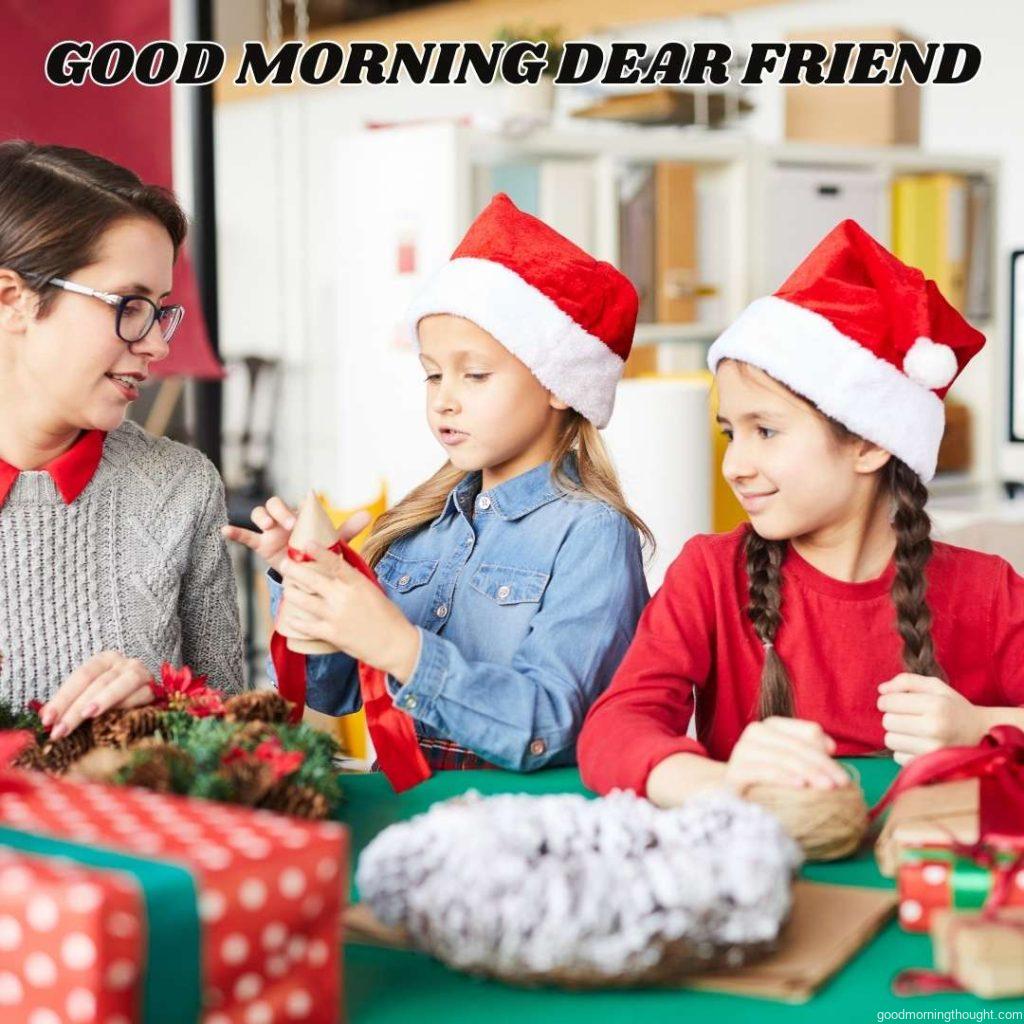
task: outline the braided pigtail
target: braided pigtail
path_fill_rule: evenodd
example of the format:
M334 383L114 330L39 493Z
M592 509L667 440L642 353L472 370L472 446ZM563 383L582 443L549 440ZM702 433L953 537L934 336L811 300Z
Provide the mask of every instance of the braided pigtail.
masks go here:
M775 648L775 639L782 621L781 610L782 563L787 547L786 542L765 540L752 529L747 534L745 545L749 586L749 601L748 614L755 631L765 650L757 714L759 720L774 716L792 717L794 712L791 684L784 665Z

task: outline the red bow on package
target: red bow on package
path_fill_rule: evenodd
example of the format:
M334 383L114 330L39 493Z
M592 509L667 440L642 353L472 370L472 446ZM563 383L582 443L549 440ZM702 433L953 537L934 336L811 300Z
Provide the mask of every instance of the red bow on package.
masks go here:
M904 791L919 786L972 778L979 779L979 842L1024 842L1024 731L1014 726L999 725L993 727L977 746L944 748L916 758L902 770L887 792L870 812L873 819Z
M358 662L358 673L363 706L378 765L397 793L411 788L431 777L431 771L418 742L413 721L408 715L395 707L386 685L385 673L374 667ZM306 696L306 656L288 649L287 640L275 631L271 636L270 651L277 676L279 693L293 704L293 722L301 718ZM371 568L347 545L340 540L328 549L342 556L346 562L379 587L376 576ZM289 557L297 561L313 560L305 553L288 548Z

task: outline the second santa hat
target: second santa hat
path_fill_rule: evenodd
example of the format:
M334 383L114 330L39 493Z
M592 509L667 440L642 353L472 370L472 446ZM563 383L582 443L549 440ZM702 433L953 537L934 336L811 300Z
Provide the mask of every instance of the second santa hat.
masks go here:
M944 427L943 397L958 374L986 341L943 297L934 282L893 255L852 220L844 220L825 237L774 294L753 301L712 345L707 360L713 372L721 360L729 358L754 365L811 402L823 413L898 457L927 482L934 474Z
M631 282L610 264L595 259L539 219L518 209L504 193L495 196L469 229L447 264L431 278L412 304L408 315L418 344L418 322L426 316L445 313L466 318L485 330L528 366L543 386L599 427L606 426L612 412L615 390L631 347L637 319L638 296Z

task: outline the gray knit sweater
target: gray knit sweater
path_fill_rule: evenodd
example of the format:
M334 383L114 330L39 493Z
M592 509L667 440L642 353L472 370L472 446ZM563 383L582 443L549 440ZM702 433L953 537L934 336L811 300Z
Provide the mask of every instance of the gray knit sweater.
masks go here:
M47 471L21 472L0 512L0 696L20 706L33 698L47 700L74 669L98 651L114 650L139 659L155 674L165 660L209 676L209 685L233 692L243 688L243 649L234 576L220 527L226 520L223 486L216 469L201 452L167 439L152 436L128 420L105 438L102 459L91 482L72 504L66 505Z

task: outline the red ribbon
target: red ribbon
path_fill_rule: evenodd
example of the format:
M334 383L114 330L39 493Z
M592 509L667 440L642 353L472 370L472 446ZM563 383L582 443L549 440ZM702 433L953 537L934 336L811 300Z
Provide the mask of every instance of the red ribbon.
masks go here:
M1000 725L992 727L977 746L950 747L917 757L902 770L886 793L870 812L873 819L902 793L917 786L974 778L979 779L979 841L1007 841L1014 845L1024 842L1024 731L1014 726Z
M413 721L409 716L395 707L386 685L385 672L359 661L358 674L363 705L378 764L396 792L401 792L417 785L431 776L431 770L419 745ZM292 722L301 718L306 696L306 656L288 649L286 639L275 630L271 636L270 653L277 674L279 693L293 703ZM340 540L327 550L342 556L346 562L379 587L379 583L372 569L347 545ZM289 547L288 556L297 562L313 561L312 556Z

